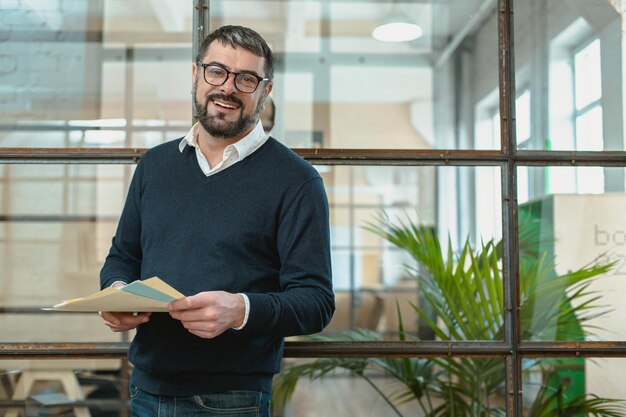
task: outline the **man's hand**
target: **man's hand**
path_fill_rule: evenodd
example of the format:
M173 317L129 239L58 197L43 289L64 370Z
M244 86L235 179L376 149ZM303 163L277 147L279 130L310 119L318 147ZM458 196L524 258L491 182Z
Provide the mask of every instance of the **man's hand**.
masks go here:
M114 332L122 332L134 329L139 325L148 322L150 318L150 313L117 312L106 312L100 311L99 314L103 319L105 324ZM119 282L117 282L112 285L113 288L120 288L125 286L126 284Z
M114 332L122 332L134 329L139 325L148 322L150 318L150 313L113 312L101 312L98 313L103 319L105 324Z
M169 314L175 319L180 320L185 328L191 333L200 337L210 339L218 336L228 329L242 325L245 313L245 303L242 295L229 293L222 291L211 291L204 292L169 303Z

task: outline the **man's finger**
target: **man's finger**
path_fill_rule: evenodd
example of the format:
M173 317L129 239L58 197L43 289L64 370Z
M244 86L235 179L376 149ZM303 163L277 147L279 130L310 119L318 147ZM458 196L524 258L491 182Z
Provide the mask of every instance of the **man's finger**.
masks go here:
M191 296L186 297L169 303L169 312L193 309L205 307L208 303L210 296L207 292L201 293Z
M195 308L193 309L170 310L170 316L175 319L180 321L189 322L203 322L210 318L207 317L205 311L200 308Z
M102 318L105 324L114 331L126 331L135 328L139 325L149 321L151 313L135 313L105 312L100 311L99 314Z

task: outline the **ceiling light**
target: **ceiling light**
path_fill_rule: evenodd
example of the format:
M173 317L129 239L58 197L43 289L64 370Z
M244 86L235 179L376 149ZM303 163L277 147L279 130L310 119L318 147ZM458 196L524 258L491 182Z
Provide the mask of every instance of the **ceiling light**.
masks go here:
M399 12L395 12L390 15L378 26L372 31L372 37L377 40L387 42L407 42L417 39L423 35L423 29L418 25L411 22L407 16Z

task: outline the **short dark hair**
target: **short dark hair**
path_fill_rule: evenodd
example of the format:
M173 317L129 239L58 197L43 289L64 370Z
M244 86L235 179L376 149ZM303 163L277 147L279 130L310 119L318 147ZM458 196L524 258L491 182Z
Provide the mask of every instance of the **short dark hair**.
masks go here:
M228 45L232 47L241 47L265 59L265 77L273 80L273 68L274 62L273 53L264 39L254 30L243 26L227 25L219 28L208 35L201 43L198 54L196 58L196 62L201 63L207 52L211 43L216 40L220 41L223 45Z

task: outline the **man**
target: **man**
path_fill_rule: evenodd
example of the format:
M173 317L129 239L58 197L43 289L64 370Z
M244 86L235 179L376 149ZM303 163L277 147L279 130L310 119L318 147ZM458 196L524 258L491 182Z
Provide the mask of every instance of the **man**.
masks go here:
M173 416L226 414L230 416L268 416L272 377L279 369L284 337L319 332L329 321L334 310L330 261L328 204L320 175L307 163L264 132L258 116L273 86L273 56L267 44L254 30L237 26L224 26L206 37L192 66L193 96L198 121L185 137L158 146L146 152L137 165L110 252L101 271L101 288L121 285L156 275L187 296L169 304L169 313L126 313L100 312L104 322L114 331L138 330L129 350L129 359L134 366L131 379L131 416Z

